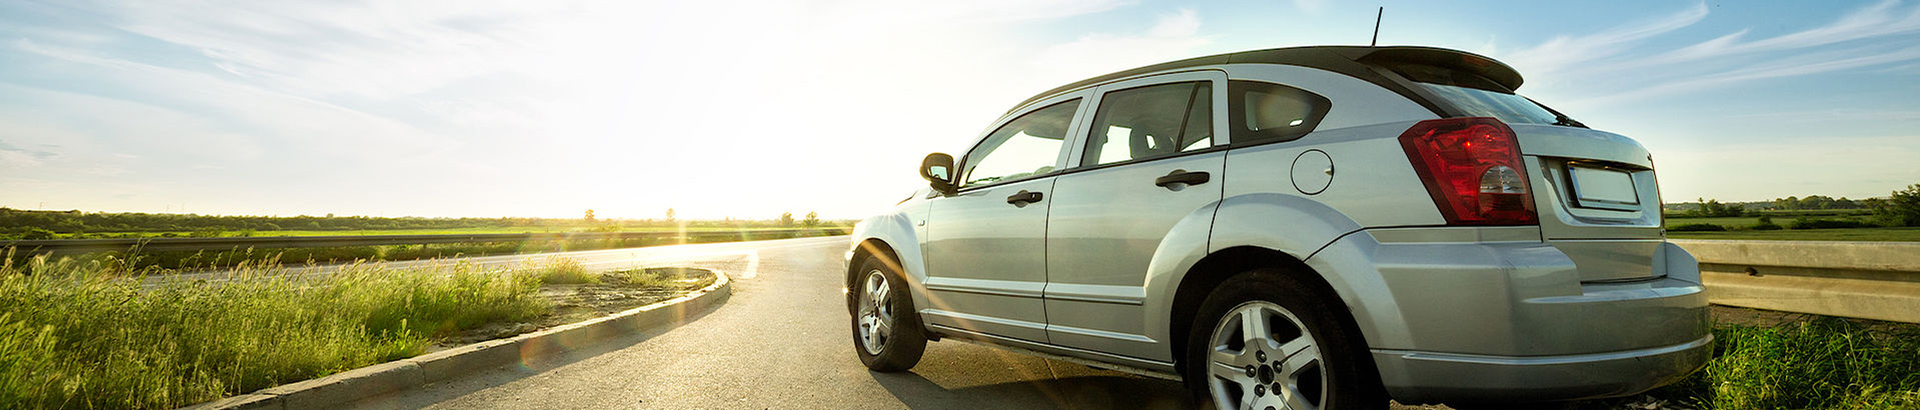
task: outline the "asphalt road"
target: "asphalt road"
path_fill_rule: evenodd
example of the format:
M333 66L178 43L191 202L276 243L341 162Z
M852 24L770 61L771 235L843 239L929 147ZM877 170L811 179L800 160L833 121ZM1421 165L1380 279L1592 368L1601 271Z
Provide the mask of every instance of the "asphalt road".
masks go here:
M690 266L719 270L734 279L732 298L720 307L675 328L657 330L588 347L563 356L474 375L359 403L359 409L582 409L595 408L706 409L1190 409L1199 407L1178 383L1012 353L957 341L930 342L924 360L909 372L886 374L867 371L856 358L840 282L846 236L742 243L692 245L573 253L568 255L596 269L660 266ZM489 263L519 263L509 256Z

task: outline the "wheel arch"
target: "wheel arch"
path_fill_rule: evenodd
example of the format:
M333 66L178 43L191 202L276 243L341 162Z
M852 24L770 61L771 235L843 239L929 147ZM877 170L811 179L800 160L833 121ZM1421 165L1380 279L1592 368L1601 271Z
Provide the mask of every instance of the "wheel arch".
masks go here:
M1350 252L1355 244L1342 242L1350 236L1369 237L1360 224L1335 209L1306 197L1265 193L1232 196L1223 200L1216 214L1205 252L1184 269L1177 269L1178 277L1159 284L1168 287L1157 291L1166 302L1163 333L1177 368L1186 365L1177 362L1200 305L1213 290L1230 277L1251 270L1267 268L1290 275L1313 287L1316 294L1338 299L1333 302L1345 308L1342 323L1355 337L1371 346L1381 337L1392 338L1391 321L1373 317L1377 313L1397 312L1397 307L1375 268L1355 265L1352 260L1331 261L1314 259L1320 251L1331 247Z
M924 289L925 270L919 244L918 232L910 221L914 216L905 211L871 217L857 224L851 235L853 239L846 256L847 263L843 279L850 313L853 305L852 292L861 264L867 260L879 256L890 268L899 273L906 284L915 306L927 306Z
M1270 269L1291 276L1312 287L1315 294L1341 299L1339 291L1319 273L1299 258L1282 251L1255 246L1237 246L1214 252L1201 259L1181 280L1173 297L1169 317L1170 353L1175 359L1176 368L1184 372L1185 363L1179 363L1183 357L1187 335L1202 303L1223 282L1242 273L1259 269ZM1343 324L1357 337L1365 341L1365 334L1356 323L1351 306L1342 300L1338 304L1348 307Z

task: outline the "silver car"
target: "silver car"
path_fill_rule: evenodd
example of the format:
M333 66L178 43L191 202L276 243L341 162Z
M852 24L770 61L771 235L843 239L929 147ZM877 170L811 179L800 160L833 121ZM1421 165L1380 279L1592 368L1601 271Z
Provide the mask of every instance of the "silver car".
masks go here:
M1062 86L1022 102L993 124L957 161L945 154L929 155L920 170L931 185L855 228L846 275L855 352L874 371L901 371L916 365L928 341L959 339L1134 373L1183 380L1196 395L1223 409L1381 409L1386 401L1463 404L1561 401L1630 395L1675 381L1704 365L1712 348L1705 299L1695 258L1665 239L1653 161L1643 146L1621 135L1590 129L1567 116L1515 93L1523 78L1508 65L1476 54L1426 47L1303 47L1252 51L1195 58L1133 69Z

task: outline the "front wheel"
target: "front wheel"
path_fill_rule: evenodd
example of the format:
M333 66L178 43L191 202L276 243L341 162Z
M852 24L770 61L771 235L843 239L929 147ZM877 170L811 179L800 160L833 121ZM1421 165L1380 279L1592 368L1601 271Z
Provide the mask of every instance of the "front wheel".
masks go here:
M912 368L921 358L927 342L923 329L901 276L880 259L883 255L865 259L861 266L859 279L856 283L852 330L855 347L860 359L870 370L882 372L897 372Z
M1203 303L1188 337L1185 372L1190 388L1220 409L1253 410L1385 409L1386 401L1361 339L1348 330L1331 295L1323 296L1280 271L1256 270L1227 279Z

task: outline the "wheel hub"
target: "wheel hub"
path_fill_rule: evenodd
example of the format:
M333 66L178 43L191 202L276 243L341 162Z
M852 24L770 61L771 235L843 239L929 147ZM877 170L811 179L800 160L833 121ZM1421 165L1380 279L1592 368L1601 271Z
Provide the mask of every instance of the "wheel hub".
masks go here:
M1295 316L1277 304L1263 301L1253 301L1238 306L1222 317L1214 330L1208 357L1208 387L1217 407L1223 409L1265 409L1316 410L1322 407L1325 395L1326 375L1321 369L1320 352L1303 323Z
M894 314L891 303L892 293L884 273L878 270L874 270L867 273L864 277L857 319L857 329L862 348L870 355L878 355L883 352L887 341L891 336L894 323Z

